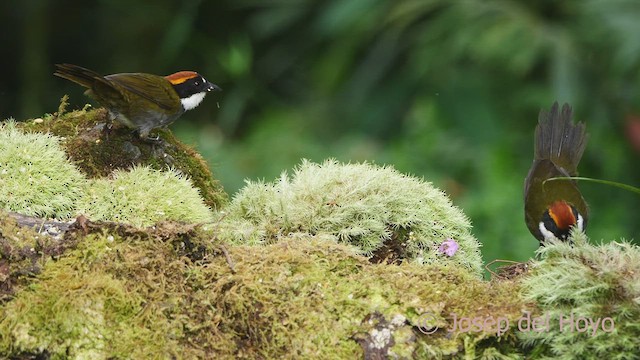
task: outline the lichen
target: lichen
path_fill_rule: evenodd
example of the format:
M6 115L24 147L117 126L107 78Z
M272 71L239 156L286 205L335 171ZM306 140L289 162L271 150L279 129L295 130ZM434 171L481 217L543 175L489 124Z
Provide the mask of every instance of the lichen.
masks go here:
M389 166L380 167L369 164L342 164L331 159L321 164L304 161L290 176L285 172L276 180L270 183L248 181L246 186L238 192L225 212L221 227L221 237L233 243L260 244L272 243L292 233L301 233L331 236L337 241L354 245L364 254L379 261L408 259L422 264L440 263L464 267L476 274L480 274L482 263L479 251L479 243L470 233L471 226L467 217L455 207L444 193L421 179L401 174ZM455 242L460 247L449 256L438 250L447 241Z

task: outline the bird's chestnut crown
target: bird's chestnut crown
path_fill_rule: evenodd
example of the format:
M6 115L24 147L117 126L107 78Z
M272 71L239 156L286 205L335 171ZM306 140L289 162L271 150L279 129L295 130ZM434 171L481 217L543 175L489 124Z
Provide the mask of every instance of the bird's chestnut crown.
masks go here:
M181 98L184 98L199 92L207 92L215 90L221 90L218 86L209 82L201 75L192 71L181 71L165 77L175 88Z

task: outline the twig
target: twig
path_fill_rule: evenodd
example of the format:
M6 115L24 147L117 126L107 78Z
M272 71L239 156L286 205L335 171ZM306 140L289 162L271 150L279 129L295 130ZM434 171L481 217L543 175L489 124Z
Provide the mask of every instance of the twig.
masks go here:
M503 276L501 276L495 272L490 269L490 266L494 264L499 262L515 264L520 264L520 262L510 260L500 259L494 259L485 265L485 270L487 270L492 276L493 277L501 278Z
M234 264L228 252L228 251L224 245L220 245L220 250L221 250L230 269L233 274L236 274L236 272Z

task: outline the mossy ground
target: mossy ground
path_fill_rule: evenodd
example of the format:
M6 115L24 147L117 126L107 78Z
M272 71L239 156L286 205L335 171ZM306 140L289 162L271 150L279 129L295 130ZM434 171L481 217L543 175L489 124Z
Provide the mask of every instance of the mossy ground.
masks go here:
M78 241L54 261L43 256L42 273L28 277L0 307L0 353L13 355L46 354L52 358L167 358L357 358L366 353L372 355L428 358L433 357L461 357L465 354L517 354L513 335L498 337L492 332L448 332L453 326L451 314L474 317L499 314L515 320L525 305L516 295L519 286L514 282L485 282L459 268L410 264L392 265L371 263L348 246L317 238L290 238L269 246L220 246L212 232L194 226L164 223L153 230L143 231L121 225L92 223L69 233ZM423 334L420 330L425 312L431 313L441 329L432 334Z
M129 169L135 165L147 165L159 171L171 167L187 175L200 192L207 205L213 209L219 208L228 202L228 197L219 181L213 177L205 160L192 148L178 141L168 129L157 129L152 133L159 136L158 142L139 138L132 130L115 123L111 130L103 131L108 121L107 111L102 108L94 109L87 105L85 109L66 112L67 102L66 96L61 101L58 111L38 119L34 119L19 123L24 130L39 132L47 132L64 138L62 144L71 161L90 178L108 177L115 169Z
M568 359L640 359L640 248L625 241L596 245L589 244L585 235L579 232L573 232L574 245L560 242L538 250L541 260L533 264L530 274L523 281L523 298L538 303L540 308L550 319L549 324L544 331L518 334L524 343L532 345L539 358Z
M94 223L80 216L62 238L53 238L19 226L5 213L0 213L0 356L8 358L96 359L155 358L220 358L224 359L317 358L521 359L526 358L637 358L640 313L639 248L627 243L590 246L584 238L576 238L576 245L552 244L538 253L540 259L530 262L531 272L518 265L511 279L482 280L474 272L453 262L420 263L405 261L373 263L353 246L337 242L330 233L295 232L283 227L268 230L279 234L278 241L254 245L223 242L224 223L197 225L163 222L144 229L116 223ZM142 142L127 129L115 128L107 137L100 129L106 114L101 110L84 110L64 113L64 101L58 114L21 124L24 129L50 132L65 138L64 145L78 167L94 178L108 175L114 169L141 163L161 168L186 164L182 173L205 178L197 185L213 208L226 205L226 196L198 156L190 156L181 144L173 144L168 133L159 132L164 144ZM588 338L582 333L563 333L556 329L542 334L523 332L518 321L526 311L533 317L546 313L565 314L574 310L582 316L613 316L616 330ZM498 334L498 317L508 325ZM338 202L320 202L333 207Z

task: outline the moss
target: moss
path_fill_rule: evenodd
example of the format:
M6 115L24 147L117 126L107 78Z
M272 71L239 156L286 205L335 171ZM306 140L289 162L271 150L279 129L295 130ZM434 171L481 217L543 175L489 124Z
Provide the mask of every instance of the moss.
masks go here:
M113 175L113 179L98 179L90 181L87 187L85 196L80 200L79 211L93 220L121 222L143 227L152 225L163 220L172 220L188 222L211 222L213 218L212 212L204 203L197 189L193 187L190 180L175 171L159 171L146 167L135 167L128 171L116 170Z
M60 138L48 134L30 133L19 130L15 122L10 121L0 124L0 209L18 212L28 215L50 218L69 219L75 212L75 203L80 196L85 179L79 171L70 163L60 145Z
M74 257L65 257L56 262L49 262L39 280L20 292L17 297L3 308L1 326L5 330L0 338L0 351L16 353L38 353L44 351L54 359L92 359L113 357L124 358L157 357L161 354L170 352L163 337L156 336L139 323L150 319L140 315L143 310L144 300L138 295L126 289L126 282L102 271L91 262L96 260L95 253L85 248L73 253L84 256L87 263L80 262ZM85 240L93 242L91 249L99 247L104 251L109 249L104 237L92 237ZM156 341L153 345L144 343L152 340ZM161 319L153 318L158 326ZM143 345L141 349L136 345Z
M59 131L69 137L62 138L49 133L23 132L13 120L0 125L0 208L32 216L66 219L81 213L98 220L128 221L139 226L149 226L158 221L169 220L200 222L213 220L212 212L204 203L200 193L193 186L193 179L176 167L164 172L124 163L132 160L123 154L117 164L102 156L112 151L126 151L136 148L124 136L112 136L106 141L102 141L100 126L96 126L83 132L76 126L74 135L68 120L78 118L92 122L96 120L96 114L84 111L63 114L64 106L60 106L61 117L51 116L21 125L25 130L40 126L50 131L56 123L64 123ZM60 144L65 144L68 151L77 141L84 142L82 158L73 157L78 165L91 175L98 175L87 169L87 164L97 164L87 160L86 155L93 161L104 161L110 164L101 171L109 170L111 179L98 178L88 181L68 159ZM200 157L194 153L188 156L193 161L202 161ZM222 200L213 201L209 192L209 204L220 205ZM157 147L171 146L163 140L157 143ZM161 157L166 160L171 157L161 150ZM93 145L102 147L102 151L93 152ZM119 170L120 165L132 171ZM217 194L222 195L221 189L214 189ZM86 141L94 135L96 141ZM81 128L87 124L75 124Z
M49 262L31 285L18 291L14 299L0 307L0 353L10 356L46 354L52 358L167 358L210 358L347 358L362 357L374 343L388 355L424 357L432 353L440 357L462 357L465 347L483 355L483 346L491 342L492 353L513 354L513 337L498 338L493 333L449 333L445 329L452 327L451 312L461 316L500 314L513 318L518 316L523 305L513 294L518 286L511 282L487 283L459 268L405 263L401 265L373 264L355 253L352 247L316 237L293 237L257 250L252 246L227 246L225 252L212 238L212 234L196 227L165 223L149 231L88 225L89 234L57 261ZM419 331L420 314L431 310L439 319L442 329L428 336ZM186 238L196 253L184 253Z
M261 244L271 243L291 233L324 234L338 241L355 245L365 254L378 261L393 261L407 259L423 264L438 263L464 267L479 275L482 264L477 240L470 233L471 223L458 208L454 207L444 193L430 184L419 179L401 174L390 167L379 167L369 164L343 164L330 160L320 165L305 161L296 169L291 177L286 173L272 183L249 182L235 197L227 209L221 225L222 237L234 243ZM453 239L459 249L451 256L444 255L441 247L448 239Z
M186 245L183 241L187 236L192 249L201 254L203 243L211 244L209 235L196 231L194 227L166 223L149 232L142 232L119 224L103 227L85 223L86 230L78 229L75 234L84 237L77 247L68 251L57 261L49 261L33 283L15 294L15 298L0 307L0 355L36 357L41 354L55 359L114 358L193 358L198 354L202 358L203 352L191 351L181 352L180 341L191 342L184 327L190 315L190 308L179 304L188 302L185 280L195 266L190 259L200 257L185 251ZM207 305L197 304L201 311Z
M90 178L108 177L115 169L129 169L135 165L146 165L158 170L163 170L169 167L174 168L187 175L192 179L194 186L198 187L207 205L213 208L219 208L228 202L227 196L219 182L214 179L204 159L192 148L178 141L168 129L160 129L154 132L160 137L156 142L141 139L129 129L116 123L111 130L104 130L108 120L107 112L103 108L93 109L88 105L82 110L66 112L67 100L66 95L62 100L57 113L45 115L41 118L24 122L20 126L26 130L53 134L63 138L62 144L69 156L79 169Z
M540 249L538 253L541 259L532 265L532 270L523 283L523 295L525 299L538 303L544 315L550 318L549 327L540 332L524 332L519 335L525 343L530 345L539 358L570 359L628 359L637 358L640 333L640 248L625 241L598 245L587 244L586 235L575 231L572 235L575 246L561 242L555 242Z
M133 336L121 332L126 329L130 331L130 322L120 320L129 320L140 308L139 300L128 296L122 289L122 283L107 275L99 273L80 273L69 271L66 262L53 264L42 279L5 307L2 326L10 329L11 349L18 352L31 351L35 349L47 349L47 352L57 355L52 358L82 358L87 359L106 358L105 354L110 352L107 345L115 340L115 336ZM26 307L30 308L27 312L19 310ZM64 283L64 288L58 285Z

